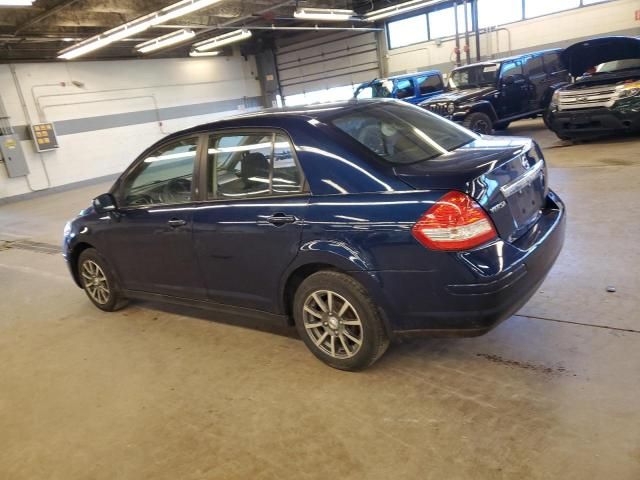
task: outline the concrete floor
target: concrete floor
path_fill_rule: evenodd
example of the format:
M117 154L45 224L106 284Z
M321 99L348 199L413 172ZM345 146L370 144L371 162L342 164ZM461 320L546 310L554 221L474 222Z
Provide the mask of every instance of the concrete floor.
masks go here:
M569 206L567 246L539 293L515 316L484 337L472 339L416 339L393 345L380 362L364 373L350 374L327 368L308 353L293 331L258 328L247 320L223 318L212 313L141 302L113 315L99 312L72 283L60 256L13 248L0 251L0 479L272 479L296 478L389 479L640 479L640 144L637 137L573 145L561 143L536 120L515 124L508 133L534 136L545 147L553 186ZM99 185L0 207L0 240L23 239L59 244L63 223L108 186ZM606 293L607 285L615 285L617 293Z

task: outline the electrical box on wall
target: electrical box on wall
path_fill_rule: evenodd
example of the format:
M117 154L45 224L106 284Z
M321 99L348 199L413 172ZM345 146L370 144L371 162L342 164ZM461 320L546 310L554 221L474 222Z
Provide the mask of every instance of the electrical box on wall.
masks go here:
M29 174L29 169L23 152L21 146L20 141L15 133L13 134L0 136L0 152L6 166L9 178L24 176Z
M39 152L47 151L59 148L55 131L52 123L43 123L41 124L35 124L31 126L31 130L32 136L36 150Z

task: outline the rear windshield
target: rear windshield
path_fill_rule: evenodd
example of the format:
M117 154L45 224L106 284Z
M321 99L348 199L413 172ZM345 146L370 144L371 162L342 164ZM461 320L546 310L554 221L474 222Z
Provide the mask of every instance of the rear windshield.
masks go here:
M409 164L432 159L447 153L476 139L475 134L426 110L399 102L372 102L339 114L332 119L331 123L336 127L350 136L362 145L386 161L396 164Z

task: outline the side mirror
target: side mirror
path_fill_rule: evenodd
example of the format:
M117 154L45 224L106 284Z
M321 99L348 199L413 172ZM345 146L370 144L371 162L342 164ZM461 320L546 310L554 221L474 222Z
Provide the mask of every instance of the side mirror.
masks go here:
M511 86L512 85L515 83L515 77L512 75L508 75L504 80L504 84L507 85Z
M101 214L113 212L117 211L116 201L113 195L109 193L105 193L100 195L93 200L93 206L97 213Z

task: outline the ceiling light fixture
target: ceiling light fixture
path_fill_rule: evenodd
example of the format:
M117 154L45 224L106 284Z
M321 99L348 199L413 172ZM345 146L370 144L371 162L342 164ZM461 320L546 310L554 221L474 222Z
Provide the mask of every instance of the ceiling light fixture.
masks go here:
M313 8L298 8L294 13L294 17L298 19L329 21L344 21L350 19L356 15L353 10L337 9Z
M226 45L244 40L251 37L252 35L250 31L245 29L240 29L200 42L193 45L194 49L198 52L206 51Z
M210 51L204 52L199 52L195 50L191 50L189 54L192 57L204 57L217 56L223 53L219 50Z
M182 0L155 12L149 14L90 38L69 47L59 52L58 58L67 59L72 59L101 48L114 42L127 38L144 31L151 27L168 21L192 12L212 5L218 3L223 0Z
M0 0L0 7L4 7L27 6L32 6L34 0Z
M136 45L135 44L135 49L142 53L146 53L161 49L174 44L180 43L195 36L194 31L189 29L182 29Z
M445 0L433 0L429 1L421 0L413 0L392 6L372 11L364 15L364 19L368 21L373 21L394 16L430 6L447 1Z

